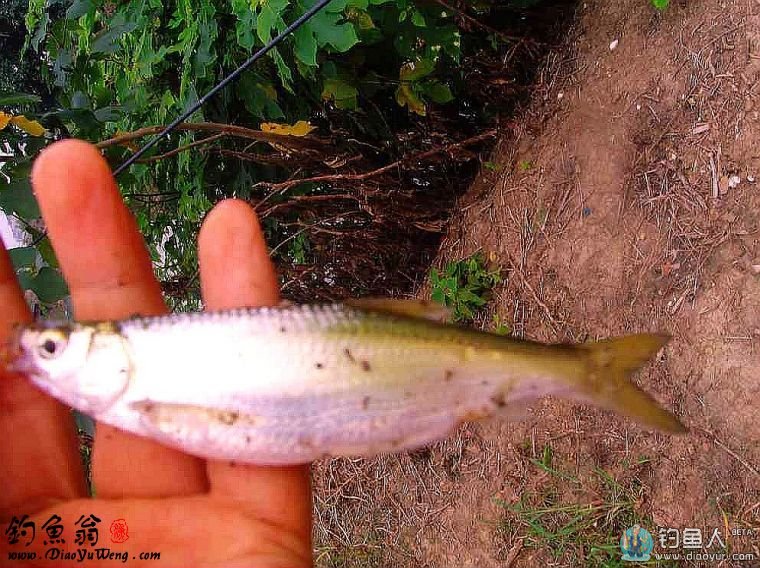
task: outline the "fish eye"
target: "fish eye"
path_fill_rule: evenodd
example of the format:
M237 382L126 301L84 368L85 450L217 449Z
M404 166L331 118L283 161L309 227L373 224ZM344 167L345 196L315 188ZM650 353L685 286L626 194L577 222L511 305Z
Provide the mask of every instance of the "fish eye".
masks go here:
M50 330L41 334L37 346L38 353L42 358L49 359L55 358L61 354L65 348L67 343L67 337L61 332L54 330Z

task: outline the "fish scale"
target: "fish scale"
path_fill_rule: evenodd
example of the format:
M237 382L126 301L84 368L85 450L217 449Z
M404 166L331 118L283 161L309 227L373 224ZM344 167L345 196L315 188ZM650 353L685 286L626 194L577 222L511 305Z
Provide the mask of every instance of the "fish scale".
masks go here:
M650 426L672 432L684 431L677 419L631 382L628 376L663 346L665 336L642 334L582 345L550 345L513 339L417 317L434 311L423 303L375 300L364 303L245 308L215 312L132 318L116 322L33 325L20 333L16 350L22 353L15 365L43 390L98 420L202 457L265 464L304 463L328 455L366 455L411 449L444 437L461 422L493 416L514 418L522 414L531 401L550 393L615 410Z

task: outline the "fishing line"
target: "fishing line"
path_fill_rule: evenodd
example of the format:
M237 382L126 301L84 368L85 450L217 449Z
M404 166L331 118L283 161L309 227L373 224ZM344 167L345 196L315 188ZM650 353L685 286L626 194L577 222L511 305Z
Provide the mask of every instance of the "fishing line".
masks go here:
M240 76L246 69L276 46L328 4L332 0L321 0L296 20L282 32L263 47L229 75L220 82L177 118L161 132L121 164L114 172L114 176L118 176L156 144L195 112L217 93Z

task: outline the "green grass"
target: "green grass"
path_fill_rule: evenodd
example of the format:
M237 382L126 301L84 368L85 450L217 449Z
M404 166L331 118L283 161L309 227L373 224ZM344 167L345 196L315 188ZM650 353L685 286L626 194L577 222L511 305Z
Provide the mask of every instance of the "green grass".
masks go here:
M352 568L356 567L369 568L378 568L383 565L383 560L382 547L379 545L359 545L357 546L341 548L327 546L323 547L315 546L315 566L318 568Z
M621 568L631 564L622 560L618 542L624 530L637 523L650 530L654 530L654 523L651 517L640 514L637 506L640 484L636 478L623 482L604 469L596 467L582 478L557 465L551 447L546 445L540 458L530 460L536 470L536 475L546 472L549 476L539 489L522 495L518 501L513 503L500 502L505 511L505 518L501 527L502 533L511 540L523 538L523 546L546 552L552 560L560 565L600 568ZM650 565L675 566L677 564L651 561Z
M476 312L488 302L492 288L502 281L498 270L494 270L487 267L484 258L479 252L470 257L456 262L449 262L441 274L436 268L431 269L432 299L452 309L454 322L470 322L474 317Z

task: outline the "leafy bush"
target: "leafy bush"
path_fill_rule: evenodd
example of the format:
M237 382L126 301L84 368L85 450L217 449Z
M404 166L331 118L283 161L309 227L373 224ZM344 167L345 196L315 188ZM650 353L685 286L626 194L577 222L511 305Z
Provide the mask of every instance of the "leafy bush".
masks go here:
M432 287L432 299L453 309L453 319L460 322L472 320L476 311L487 303L491 289L502 280L497 270L489 270L486 266L482 255L478 253L466 259L456 262L449 262L441 274L436 268L431 269L430 275Z
M312 4L313 0L298 1L190 0L115 3L110 0L29 0L25 23L29 33L23 52L24 59L39 57L43 78L58 100L57 108L32 113L31 98L15 108L40 121L49 131L48 139L40 139L4 170L13 178L12 192L3 188L3 208L30 222L37 216L27 179L31 160L49 139L72 136L97 142L147 126L166 124ZM444 104L455 97L449 77L461 54L461 37L451 12L434 3L420 4L407 0L335 0L270 54L270 58L246 72L237 83L199 110L190 120L240 125L257 129L262 121L292 122L310 118L329 128L324 111L344 110L359 113L351 126L377 141L389 138L386 117L367 119L385 99L422 117L433 104ZM230 196L251 199L255 183L282 176L281 168L271 164L222 159L221 142L215 151L188 151L135 165L118 180L148 242L161 279L192 275L196 265L194 238L202 218L216 200ZM142 142L138 139L107 147L106 154L116 166ZM178 131L170 140L172 147L187 147L202 138L200 133ZM294 261L305 258L301 251L294 251Z

